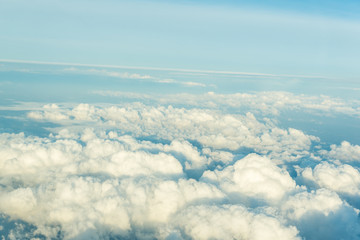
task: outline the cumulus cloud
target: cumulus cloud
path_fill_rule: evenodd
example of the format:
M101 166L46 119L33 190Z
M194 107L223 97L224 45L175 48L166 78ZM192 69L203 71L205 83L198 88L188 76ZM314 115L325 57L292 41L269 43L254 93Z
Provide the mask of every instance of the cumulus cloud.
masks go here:
M322 148L318 138L297 129L280 127L275 120L256 115L249 111L238 113L221 109L221 104L234 108L242 101L264 111L277 114L275 110L305 106L309 109L319 108L316 99L279 93L272 96L268 94L240 94L229 97L209 92L195 107L179 107L170 105L133 103L113 105L87 104L46 104L40 109L31 110L26 117L35 121L56 123L56 127L47 129L51 133L42 137L20 133L0 133L0 236L6 239L36 238L61 239L281 239L359 239L359 209L360 174L357 166L358 146L345 142L340 145L331 145L328 150ZM335 111L353 114L354 110L326 101L320 104L324 111ZM307 101L316 105L303 105Z
M305 181L309 181L315 184L320 187L327 188L339 193L356 196L360 196L360 172L355 168L349 165L345 164L337 165L324 162L316 165L314 169L306 168L302 171L301 175Z
M294 180L290 176L288 172L278 167L267 158L255 154L251 154L238 161L233 165L227 167L221 170L207 171L203 174L202 179L204 181L213 183L219 186L222 190L230 195L232 195L236 198L240 198L240 202L245 197L251 197L258 201L265 201L271 203L278 202L288 192L294 190L296 185Z
M165 107L162 106L158 107L147 106L140 104L135 104L124 107L118 107L114 106L102 108L87 104L80 104L70 109L60 109L58 114L65 115L67 119L73 119L77 121L93 122L104 127L115 128L125 133L129 132L134 136L153 136L159 139L164 139L172 141L178 139L188 139L199 142L204 147L208 147L219 150L228 150L232 151L242 148L250 148L259 153L263 154L267 154L278 161L296 161L305 156L309 155L309 150L313 142L319 141L316 137L304 134L302 131L290 128L288 129L283 129L276 127L273 123L266 120L260 121L252 114L248 113L244 115L234 114L223 114L213 110L175 108L171 106ZM201 161L198 156L197 167L206 162L203 157ZM29 118L37 119L37 115L30 112L28 115ZM45 109L39 114L45 117L48 111ZM195 164L194 162L187 165L189 166Z
M360 228L358 215L358 211L350 206L345 202L335 193L326 189L318 189L320 190L308 192L301 192L289 198L282 207L283 215L288 218L290 223L294 224L306 239L359 239Z
M28 115L29 118L39 120L43 120L58 121L67 120L68 118L69 117L57 111L56 112L57 108L51 108L46 105L43 108L48 110L44 112L38 111L29 112Z
M294 239L301 239L297 234L298 232L296 228L292 226L287 226L283 224L276 218L263 214L258 214L253 212L249 212L246 208L238 205L219 205L221 206L198 205L187 209L179 214L176 219L186 234L193 239L199 239L203 240L208 239L252 239L256 240L265 239L285 239L289 240Z
M2 171L0 175L2 186L8 186L1 188L0 211L14 218L18 218L36 226L38 232L48 237L56 237L57 231L60 227L65 239L101 239L110 233L121 236L128 236L131 230L153 228L155 236L159 234L157 229L168 222L173 214L190 204L222 201L227 196L215 186L191 179L184 178L181 163L174 157L163 152L155 154L139 150L130 150L150 147L147 142L141 143L128 136L119 137L114 133L109 133L101 139L89 129L74 139L68 139L27 137L22 134L0 134L1 140ZM82 138L85 145L79 144ZM134 145L128 147L129 142ZM166 145L171 149L173 145Z
M343 141L340 146L338 146L334 144L330 146L330 150L329 151L323 150L320 151L320 153L329 158L335 160L340 160L344 162L355 162L359 163L360 161L360 146L358 145L353 145L346 141Z
M167 104L178 104L196 107L216 109L228 109L230 108L245 111L249 110L272 116L289 110L306 111L316 115L331 114L342 114L359 117L360 115L359 100L347 100L331 97L325 95L315 96L300 94L296 94L288 92L281 92L277 91L269 92L238 93L232 94L222 94L211 91L204 94L192 94L186 93L166 95L138 95L138 98L144 100L144 99L153 101L154 103ZM114 91L103 91L99 90L92 93L103 96L120 97L129 97L129 93ZM164 80L164 82L173 83L178 81L173 80L169 81Z
M1 199L1 211L8 215L22 219L37 226L40 233L48 237L55 237L57 232L52 229L60 224L65 239L70 239L74 238L83 239L90 237L90 239L101 239L101 235L111 231L119 232L128 230L130 227L129 218L124 205L124 199L116 193L116 183L109 181L101 182L93 178L86 178L74 177L67 179L58 179L33 188L20 188L6 193ZM94 233L96 238L90 236Z
M152 175L183 175L183 168L179 161L174 157L166 152L152 153L140 150L142 143L138 143L138 150L132 149L128 149L127 144L121 142L122 138L114 139L109 139L108 134L105 139L100 139L90 130L86 130L82 135L77 137L84 141L85 146L79 143L79 139L52 139L32 137L26 137L22 134L0 134L0 141L1 144L0 151L2 158L0 165L4 172L0 175L21 180L27 185L41 181L45 181L52 176L82 173L105 173L116 177L125 176ZM39 168L45 170L39 172ZM7 177L1 180L9 180ZM136 141L130 137L130 140ZM144 149L148 146L145 144ZM92 138L89 136L93 134Z
M122 135L113 131L98 131L87 128L78 133L63 129L58 133L42 138L20 134L0 134L1 177L0 211L12 219L19 219L32 227L32 236L44 236L48 238L81 239L105 239L113 237L155 238L200 239L299 239L305 236L309 239L322 236L317 234L328 234L328 230L318 233L306 224L312 221L309 216L315 216L322 221L315 226L325 229L338 220L345 229L336 228L332 233L356 238L357 211L328 189L309 193L295 183L286 170L267 157L252 153L236 161L231 153L208 148L201 149L184 140L174 140L169 143L162 143L140 140L128 135ZM192 179L187 171L199 166L204 172L200 179ZM24 232L15 227L2 236L24 236ZM215 169L211 169L211 161L218 162L223 155L225 159ZM330 189L332 186L324 184L320 186Z

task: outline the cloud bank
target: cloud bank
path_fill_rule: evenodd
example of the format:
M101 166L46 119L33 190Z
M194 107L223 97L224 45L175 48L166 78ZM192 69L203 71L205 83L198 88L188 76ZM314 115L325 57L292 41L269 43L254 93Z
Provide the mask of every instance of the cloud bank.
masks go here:
M254 113L261 113L272 117L279 114L284 111L293 110L297 110L306 111L318 115L330 115L339 114L360 117L360 101L355 99L347 100L331 97L325 95L315 96L300 94L295 94L288 92L273 91L269 92L236 93L232 94L226 94L216 93L211 91L204 94L190 94L186 93L166 95L148 95L144 94L132 95L128 93L115 91L108 91L98 90L93 92L94 94L104 96L122 98L128 98L135 99L141 102L145 100L154 102L156 104L168 104L211 109L229 109L242 112L250 111Z
M50 129L51 133L47 136L27 135L23 133L0 133L0 235L6 239L263 239L359 239L360 229L359 214L360 174L358 165L359 155L358 146L345 141L338 145L323 147L319 138L293 128L281 128L274 119L256 117L252 112L238 113L223 112L219 107L179 107L168 105L147 105L135 102L123 105L101 105L77 104L70 106L59 104L46 104L42 109L27 112L26 118L43 123L53 122L61 126Z

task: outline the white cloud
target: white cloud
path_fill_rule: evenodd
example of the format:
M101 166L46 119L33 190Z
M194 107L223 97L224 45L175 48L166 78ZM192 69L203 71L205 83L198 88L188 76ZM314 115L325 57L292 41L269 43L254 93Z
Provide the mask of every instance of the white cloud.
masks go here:
M267 157L251 154L239 160L234 160L234 153L210 147L204 148L197 148L185 139L178 138L166 143L152 142L148 140L138 140L128 135L123 135L116 131L105 131L83 127L81 132L63 127L58 134L54 133L47 137L42 138L20 134L0 133L0 169L0 212L13 219L20 219L33 226L33 236L40 234L49 238L61 235L65 239L105 239L109 237L135 237L141 239L152 237L162 239L169 237L201 239L215 238L220 239L242 238L249 239L299 239L304 236L310 236L314 229L304 225L312 220L306 216L314 211L321 212L321 221L313 225L325 229L332 223L339 221L344 231L331 233L347 236L356 236L356 212L337 195L327 190L321 190L311 193L297 193L301 190L286 170L277 166L276 162ZM206 171L199 180L188 178L187 171L198 168ZM152 108L148 116L166 117L165 109ZM23 238L25 234L14 227L5 237ZM250 116L241 119L256 128L263 125L257 122ZM212 170L210 166L212 162L225 164ZM83 106L79 108L88 113L92 106ZM80 119L88 119L86 114L77 113ZM206 122L206 117L213 118L202 112L204 118L199 118ZM91 114L99 112L99 108L94 108ZM228 115L229 119L224 121L237 122ZM331 189L329 185L322 186ZM71 109L67 112L73 114Z
M88 154L90 159L90 160L83 164L82 167L88 171L86 172L97 172L102 171L108 174L115 176L126 176L149 175L156 175L160 174L167 175L183 175L181 164L173 156L163 153L155 154L151 154L143 152L120 151L112 155L110 159L94 158L92 154ZM93 146L93 149L91 151L103 150L101 146L97 145L95 146L91 144L89 147Z
M358 216L358 212L341 199L337 194L326 189L318 189L320 190L309 192L301 192L289 198L289 199L282 207L283 215L288 218L290 223L295 225L298 229L303 237L307 239L359 239L360 228Z
M60 113L48 112L43 112L45 113L39 112L30 112L28 115L28 117L33 119L40 120L45 120L56 121L67 120L68 118L67 116Z
M316 165L314 169L308 168L304 169L301 174L304 180L312 182L321 187L325 188L330 189L339 193L344 193L350 195L360 196L360 172L352 166L346 164L337 166L337 165L326 163L328 162L324 162Z
M9 192L5 195L3 194L0 198L0 200L1 210L12 216L16 218L23 218L24 216L32 214L33 210L33 208L37 205L37 201L31 189L29 188L20 188Z
M203 83L196 82L184 81L180 81L173 79L159 79L155 81L159 83L174 84L178 84L191 87L206 87L207 85Z
M343 114L358 117L360 117L359 100L346 100L338 98L335 98L324 95L317 96L303 95L304 94L299 95L288 92L282 92L274 91L272 92L236 93L234 94L221 94L213 92L209 92L205 94L186 94L188 93L163 95L148 95L138 96L139 99L151 100L156 103L167 104L178 104L197 107L216 109L223 109L234 108L247 111L258 112L272 116L288 110L306 111L316 115L333 114ZM93 94L99 94L103 96L122 97L127 97L129 93L110 91L97 91ZM173 83L178 81L172 80Z
M275 121L255 115L250 111L239 114L231 113L220 106L235 107L244 106L271 114L287 109L305 108L354 114L355 108L343 108L344 104L321 97L312 99L285 93L265 93L224 95L209 93L204 95L178 99L194 103L191 108L133 103L119 105L67 104L47 104L26 114L29 119L55 122L59 127L49 129L51 133L44 137L21 134L0 133L0 214L32 226L33 237L41 235L48 238L81 239L133 238L142 239L316 239L359 239L359 224L357 207L360 185L360 174L357 166L358 146L344 141L340 146L332 145L329 151L311 147L320 139L293 128L285 129L278 127ZM24 232L18 227L6 231L4 238L25 238ZM141 98L139 94L130 97ZM326 158L330 163L324 162L322 158Z
M278 128L271 122L257 120L253 114L249 113L245 115L231 114L223 114L214 110L193 109L175 108L171 106L165 107L153 107L140 104L131 104L125 107L119 107L115 106L107 107L98 107L87 104L81 104L71 109L59 109L59 114L66 115L68 119L74 118L74 121L84 121L88 125L92 120L98 127L100 123L105 128L115 128L123 132L130 133L134 136L154 136L159 139L176 140L188 139L197 141L204 147L208 147L216 149L235 150L242 148L250 148L259 153L268 155L275 160L279 162L288 161L296 161L305 156L309 155L309 150L313 141L317 141L318 138L304 134L303 132L291 128L287 130ZM46 116L47 111L45 108L40 116ZM205 158L199 159L195 161L206 163ZM27 115L34 118L32 111Z
M210 239L234 239L273 240L281 240L302 239L296 235L298 232L296 228L291 226L285 226L275 218L264 214L257 214L249 211L244 207L237 205L222 205L218 206L208 205L199 205L187 209L179 214L176 219L183 230L191 239L199 239L203 240Z
M60 107L58 105L53 103L54 104L47 104L43 106L43 108L48 109L57 109Z
M74 153L73 149L63 148L60 156L72 155L72 160L61 164L56 161L48 162L52 159L50 153L59 145L63 144L62 140L58 140L54 143L43 139L26 138L22 135L1 135L9 140L8 146L21 152L17 156L11 155L12 151L3 149L2 156L9 152L8 158L5 162L6 172L1 172L2 183L10 188L1 189L0 205L0 211L12 217L19 218L36 226L41 233L48 237L55 237L57 226L60 225L66 239L80 239L87 238L90 231L93 239L102 239L103 234L110 234L127 235L130 229L142 231L143 227L154 229L156 234L156 229L168 222L173 214L187 205L199 202L219 202L226 196L218 189L212 185L182 178L182 169L180 164L174 157L161 153L153 155L142 152L129 152L122 149L127 147L116 141L106 141L95 138L88 141L85 147ZM26 168L20 166L28 157L40 155L29 160ZM168 178L172 173L177 176Z
M101 234L105 231L112 231L119 232L129 230L130 228L129 218L125 206L124 198L118 195L116 189L116 182L110 181L100 182L91 178L81 178L73 177L68 179L56 179L56 181L50 181L32 189L26 188L21 188L8 192L1 197L1 211L11 216L16 217L38 226L40 230L48 232L40 232L48 237L57 237L52 235L51 226L61 225L66 239L71 239L75 237L82 240L88 231L93 231L96 239L101 239Z
M83 67L100 68L111 69L146 70L166 71L174 73L186 73L198 75L199 74L218 74L239 75L250 76L273 77L286 77L307 78L313 78L326 79L326 77L320 76L315 76L293 75L272 74L264 73L240 72L222 71L206 70L184 69L161 68L149 67L134 67L130 66L108 65L90 64L72 63L52 62L32 61L16 60L4 59L0 59L0 62L9 63L22 63L33 64L46 65L65 66L69 66L70 69L77 67Z
M286 202L282 208L286 213L289 218L292 219L297 220L305 216L306 217L308 212L314 211L319 212L327 217L331 212L337 211L344 203L343 202L336 193L329 191L325 189L318 189L320 190L309 192L301 192L295 195L290 197L288 201Z
M344 162L360 162L360 146L358 145L353 145L346 141L343 141L340 146L338 146L334 144L330 146L330 151L322 150L320 152L322 155L328 158L335 160L340 160Z
M103 173L118 177L146 175L151 175L182 176L183 172L182 167L179 161L171 155L165 152L161 152L154 154L141 150L142 147L148 147L134 141L138 146L139 150L127 150L127 146L116 139L109 139L109 136L105 136L105 139L100 139L90 130L86 130L80 138L87 141L84 147L75 140L71 139L58 139L54 141L50 139L42 138L26 137L22 134L0 134L0 141L1 144L0 151L2 158L0 165L3 172L0 176L5 177L1 181L10 180L6 178L15 178L22 181L25 185L30 185L45 181L54 176L66 176L67 174L86 173Z
M207 85L203 83L190 81L181 81L173 79L168 79L170 78L163 79L155 77L149 75L145 75L137 73L122 72L116 71L112 71L107 69L93 68L84 68L68 67L70 68L66 68L62 71L67 72L69 72L78 74L93 75L104 76L124 79L128 79L149 80L158 83L173 84L177 84L185 86L194 87L206 87Z
M93 75L97 75L104 76L120 78L129 79L151 79L154 78L149 75L143 75L136 73L121 72L115 71L110 71L105 69L89 68L82 68L68 67L70 68L66 68L62 71L69 72L71 72L79 74Z
M285 170L281 169L268 159L255 154L251 154L238 161L233 165L227 167L221 170L207 171L203 174L202 179L204 181L213 183L217 185L224 191L230 195L235 195L235 198L239 198L243 200L243 198L250 197L260 201L265 201L269 203L276 203L288 193L295 189L296 183Z
M204 168L208 162L208 160L205 156L201 156L199 151L193 146L188 142L180 142L176 140L173 140L170 145L165 145L164 147L164 151L167 152L173 152L176 154L180 154L184 156L186 160L185 161L185 167L188 169Z
M28 113L27 116L29 118L39 120L59 121L66 120L68 119L68 116L60 111L59 110L59 106L56 104L47 104L42 107L45 111L33 111Z
M206 87L206 85L202 83L196 82L179 82L182 84L188 86L195 86Z

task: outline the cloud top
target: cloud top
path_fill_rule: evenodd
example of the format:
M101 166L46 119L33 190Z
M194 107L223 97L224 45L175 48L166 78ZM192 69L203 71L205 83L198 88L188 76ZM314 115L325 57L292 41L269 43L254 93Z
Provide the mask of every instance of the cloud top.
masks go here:
M319 138L294 128L281 128L276 120L249 112L239 113L226 112L216 107L180 107L169 105L148 105L135 102L121 105L71 104L47 104L40 109L29 111L25 117L40 124L51 122L57 124L46 137L20 133L0 133L0 236L11 239L21 238L88 239L262 239L360 239L359 211L360 175L357 156L358 146L345 141L338 145L324 146ZM223 103L230 100L225 97L214 104ZM280 101L277 105L282 107L287 104ZM237 97L246 99L245 94Z

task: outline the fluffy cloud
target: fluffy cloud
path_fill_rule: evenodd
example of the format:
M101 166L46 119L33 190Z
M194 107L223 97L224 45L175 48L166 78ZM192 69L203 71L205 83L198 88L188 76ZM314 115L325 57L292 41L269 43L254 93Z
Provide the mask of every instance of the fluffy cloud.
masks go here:
M56 179L57 181L51 181L34 188L21 188L8 192L1 197L1 211L9 216L16 217L38 226L40 233L48 237L56 237L51 234L57 233L50 227L60 225L64 234L65 239L70 239L75 237L79 239L84 239L92 234L98 235L96 239L101 239L101 234L106 234L106 231L119 232L129 230L130 228L129 218L124 205L124 199L118 195L116 188L116 183L109 181L101 182L93 178L87 178L73 177L69 179Z
M265 201L271 203L279 201L286 193L295 189L295 182L285 170L281 169L268 159L255 154L251 154L238 161L233 165L227 167L221 170L207 171L203 174L202 179L203 181L210 182L217 184L222 190L230 195L235 195L236 198L252 197L258 201Z
M182 157L179 155L182 155L185 159L185 168L188 169L204 168L206 165L208 161L206 157L200 154L198 150L188 142L180 142L176 140L173 140L170 145L165 145L164 147L164 151L169 152L174 152L176 156Z
M36 233L49 237L56 237L60 231L64 239L102 239L106 236L128 236L132 233L141 239L145 232L151 230L148 234L164 238L178 234L180 239L187 236L200 239L215 238L227 239L234 235L239 238L258 239L266 237L270 239L297 239L297 229L286 224L286 220L279 222L278 216L270 216L252 209L248 209L236 204L249 202L245 198L268 203L273 205L295 189L295 183L286 171L278 167L269 159L255 154L251 154L222 169L207 170L200 181L186 177L182 171L187 169L187 165L205 167L211 157L203 154L217 152L207 149L203 153L188 142L173 141L169 144L155 143L137 140L130 136L119 135L115 132L96 132L91 129L86 129L79 134L70 134L68 130L63 129L59 135L53 135L48 138L28 137L23 134L0 134L1 145L2 167L5 171L0 175L3 186L0 201L0 211L9 216L20 219L36 227ZM229 221L235 223L228 230L224 231L223 225ZM217 155L229 157L225 152L221 151ZM197 218L204 218L204 222L195 223ZM235 205L221 205L225 202L233 202ZM239 198L236 194L245 196Z
M265 239L280 239L288 240L295 239L302 239L296 235L298 232L296 228L291 226L285 226L275 218L264 214L257 214L249 211L244 207L237 205L223 205L219 206L199 205L187 209L179 214L176 219L181 227L188 236L193 239L199 239L203 240L210 239L252 239L256 240Z
M94 239L102 239L110 234L126 236L138 228L141 236L142 229L154 228L154 237L158 235L157 229L168 222L172 214L190 204L222 201L226 196L223 192L213 185L184 178L182 162L167 152L180 152L184 150L188 151L186 155L190 162L202 158L193 146L186 142L175 142L169 145L155 144L146 141L140 142L129 136L118 136L115 132L103 133L96 133L90 129L86 129L80 135L72 134L64 130L58 135L47 138L27 137L23 134L0 134L1 147L0 151L2 171L0 175L1 184L0 211L9 216L23 220L37 227L38 233L48 237L56 237L60 227L65 239L86 239L90 237ZM157 148L157 153L151 153L147 150Z
M339 160L340 160L344 162L360 162L360 146L358 145L353 145L346 141L343 141L340 146L338 146L334 144L330 146L330 151L323 150L319 152L330 159Z
M76 157L82 152L82 146L74 140L64 139L52 142L51 139L34 137L25 137L24 134L0 134L0 154L1 158L0 167L3 170L0 174L1 178L0 180L4 185L6 181L20 181L25 184L30 185L49 178L54 174L64 173L62 174L74 173L77 171L76 164L80 159Z
M342 165L336 165L324 162L316 165L314 169L308 168L304 169L301 174L305 181L309 181L315 183L319 187L330 189L339 193L342 193L350 195L360 196L360 172L352 166L346 164Z
M325 99L319 106L317 100L282 93L270 94L239 94L230 97L212 93L204 96L212 107L201 106L201 99L197 108L190 108L132 103L119 105L63 104L48 104L27 114L28 118L38 122L47 121L57 123L48 136L39 137L31 135L8 133L0 133L0 235L6 239L37 238L72 239L115 239L122 238L147 239L359 239L358 201L360 185L360 173L356 166L358 146L343 142L340 146L332 145L329 151L321 149L318 138L292 128L283 129L277 126L276 122L249 112L240 114L217 108L223 105L232 108L244 103L270 113L276 110L305 106L309 109L320 109L355 114L353 110ZM307 101L313 105L303 105Z
M127 144L121 142L121 138L110 138L113 134L105 135L105 139L100 139L90 130L88 129L77 139L54 139L31 137L25 137L24 134L0 134L0 141L1 145L0 152L2 159L0 166L3 170L0 176L7 177L0 180L3 181L9 180L9 178L23 181L26 184L36 183L40 181L45 181L52 176L64 176L68 174L89 173L105 173L116 177L127 176L150 175L183 175L183 169L181 163L173 156L164 152L154 153L138 150L129 150ZM135 140L130 137L123 139L132 141L139 145L135 148L148 147L146 144L143 146ZM79 143L80 139L87 140L84 147ZM87 139L92 134L94 135L92 139ZM171 146L160 146L163 148L169 148Z
M250 148L259 153L268 155L279 162L284 161L296 161L305 156L309 155L309 150L313 142L319 140L316 137L304 134L303 132L292 128L286 129L281 129L275 126L271 121L267 120L259 121L253 114L249 113L244 115L232 114L222 114L215 110L193 109L175 108L171 106L165 107L162 106L158 107L147 106L140 104L134 104L123 107L118 107L114 106L101 108L86 104L80 104L71 109L59 109L59 114L66 115L68 119L73 119L72 124L82 121L88 125L92 122L98 126L100 124L104 127L117 129L124 133L131 133L134 137L153 136L158 139L175 140L183 140L188 139L199 142L204 147L208 147L219 150L223 149L232 151L243 148ZM196 164L193 162L187 166L197 168L207 160L197 157ZM46 116L46 108L43 112L37 113L42 116ZM33 118L34 112L29 112L28 117Z
M302 235L307 239L359 239L360 228L358 214L358 210L351 207L338 196L337 194L326 189L318 189L320 190L309 192L302 192L290 197L286 203L282 207L283 215L289 219L289 223L293 224L298 228Z
M260 112L266 115L274 116L279 114L284 111L291 110L298 110L310 112L314 114L342 114L359 117L360 115L359 100L346 100L330 97L325 95L315 96L304 95L304 94L299 95L288 92L263 92L247 93L221 94L213 92L209 92L201 95L197 94L187 94L187 93L172 95L138 95L134 96L124 92L106 91L95 91L94 94L113 97L125 97L132 98L136 97L140 101L151 101L157 104L168 104L206 108L215 109L234 109L244 111Z
M76 176L72 174L62 177L54 175L46 181L39 181L30 187L21 186L14 189L2 189L2 194L0 198L0 211L14 218L18 218L36 226L39 233L48 237L55 237L60 226L65 239L102 239L111 233L120 236L126 236L130 234L129 230L141 232L150 228L154 230L154 236L159 235L157 231L171 220L171 216L188 205L210 202L215 203L225 198L224 194L215 186L189 179L180 178L172 180L165 177L157 178L155 173L159 170L154 170L154 174L150 177L132 176L120 179L103 175L87 173L88 176ZM102 174L111 173L111 170L101 169ZM42 167L39 172L45 171Z
M48 111L44 112L30 112L27 117L38 120L43 120L58 121L65 120L69 118L65 115L64 114L52 111Z

